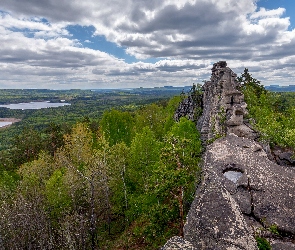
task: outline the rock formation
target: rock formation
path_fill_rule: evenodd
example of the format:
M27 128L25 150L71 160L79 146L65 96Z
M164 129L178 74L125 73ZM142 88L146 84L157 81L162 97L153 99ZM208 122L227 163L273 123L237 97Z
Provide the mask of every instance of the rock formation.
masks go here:
M238 89L239 85L236 79L236 74L226 66L226 62L219 62L214 64L212 71L211 81L206 82L203 87L204 91L203 98L203 114L198 121L197 126L207 147L203 157L203 175L202 182L197 189L195 197L190 209L184 229L184 239L175 237L168 241L162 249L207 249L218 250L231 249L250 250L258 249L255 237L258 235L267 239L274 250L295 249L295 167L281 166L270 160L263 147L255 140L258 136L244 118L247 113L243 95Z
M237 76L230 68L226 67L226 62L222 61L214 64L212 70L211 80L206 82L203 87L204 91L203 100L204 105L203 110L203 114L198 122L198 128L201 133L203 140L208 140L228 134L233 133L239 136L255 139L258 136L244 120L244 115L247 114L246 105L242 92L238 90L240 86L236 78Z
M177 110L175 113L174 118L177 122L182 117L186 117L190 120L194 121L195 119L195 112L196 104L193 99L191 95L190 94L187 98L182 101Z

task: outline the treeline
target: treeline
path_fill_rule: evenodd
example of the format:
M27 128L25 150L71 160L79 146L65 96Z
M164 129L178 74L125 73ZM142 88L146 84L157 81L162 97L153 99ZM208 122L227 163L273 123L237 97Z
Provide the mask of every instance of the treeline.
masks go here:
M0 181L0 249L157 249L172 235L182 235L183 225L185 217L193 198L196 183L200 177L200 164L201 145L200 136L193 122L182 117L177 124L173 119L173 115L182 97L174 97L168 103L148 104L134 111L125 111L113 109L104 112L98 123L86 118L68 129L52 123L45 134L28 127L15 137L10 149L4 151L6 155L2 155Z

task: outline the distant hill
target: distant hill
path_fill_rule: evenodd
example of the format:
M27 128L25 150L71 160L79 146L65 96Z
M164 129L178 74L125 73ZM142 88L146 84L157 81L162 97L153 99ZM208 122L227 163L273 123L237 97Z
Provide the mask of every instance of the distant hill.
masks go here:
M271 85L269 86L265 86L265 89L270 91L279 92L295 92L295 85L284 86L276 85Z

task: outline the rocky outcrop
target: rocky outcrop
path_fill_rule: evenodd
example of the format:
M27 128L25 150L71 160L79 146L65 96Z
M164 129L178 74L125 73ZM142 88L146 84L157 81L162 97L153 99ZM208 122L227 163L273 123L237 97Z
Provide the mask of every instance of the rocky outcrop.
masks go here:
M279 166L268 159L267 155L259 144L253 140L241 137L231 134L222 139L218 139L207 148L204 158L204 179L197 193L196 198L190 210L185 228L185 239L200 249L256 249L256 245L253 237L254 233L259 233L260 228L268 228L272 225L281 236L281 240L292 242L292 235L295 235L295 201L294 197L295 193L294 185L295 177L295 168ZM272 235L268 235L271 242ZM279 240L276 234L274 239Z
M190 120L197 122L198 119L201 114L201 113L203 106L203 98L202 91L198 88L200 88L200 84L196 86L195 83L192 88L188 94L188 97L181 101L174 115L174 119L175 121L179 121L181 117L186 117Z
M214 250L233 249L258 250L255 238L258 235L267 239L271 244L273 249L295 249L295 167L281 166L270 160L264 146L254 140L259 136L251 127L244 118L247 111L243 95L239 90L239 84L233 71L227 67L225 62L219 62L213 65L211 80L205 83L203 87L204 92L203 101L204 105L203 114L199 120L197 126L207 147L203 157L203 175L202 182L197 189L196 194L188 215L184 230L184 240L188 248L179 241L171 247L169 240L163 249L210 249ZM282 151L278 157L293 160Z
M195 110L197 106L197 105L191 95L190 95L182 101L176 111L174 115L174 120L179 121L181 117L186 117L190 120L195 121Z
M226 62L222 61L213 65L212 71L211 80L206 82L203 86L204 93L203 98L204 107L203 108L203 113L201 117L198 121L198 128L201 133L203 141L209 140L232 133L241 136L254 139L258 136L253 130L248 123L244 121L244 115L248 113L246 109L247 105L244 100L244 96L241 91L238 90L240 85L236 78L237 76L229 67L228 69Z

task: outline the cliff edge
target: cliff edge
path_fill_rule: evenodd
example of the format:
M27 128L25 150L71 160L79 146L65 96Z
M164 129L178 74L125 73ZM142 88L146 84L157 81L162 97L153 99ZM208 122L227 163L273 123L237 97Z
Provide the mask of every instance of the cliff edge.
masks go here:
M222 61L213 65L211 79L203 85L203 114L198 120L197 125L206 148L203 158L203 176L202 181L196 191L195 198L191 206L184 229L184 238L178 237L171 238L162 249L202 249L227 250L240 249L250 250L258 249L256 239L261 238L268 239L273 250L295 250L295 167L281 166L270 160L263 148L256 140L259 136L245 119L247 112L247 105L244 100L244 96L239 90L239 85L236 74L227 66L226 62Z

